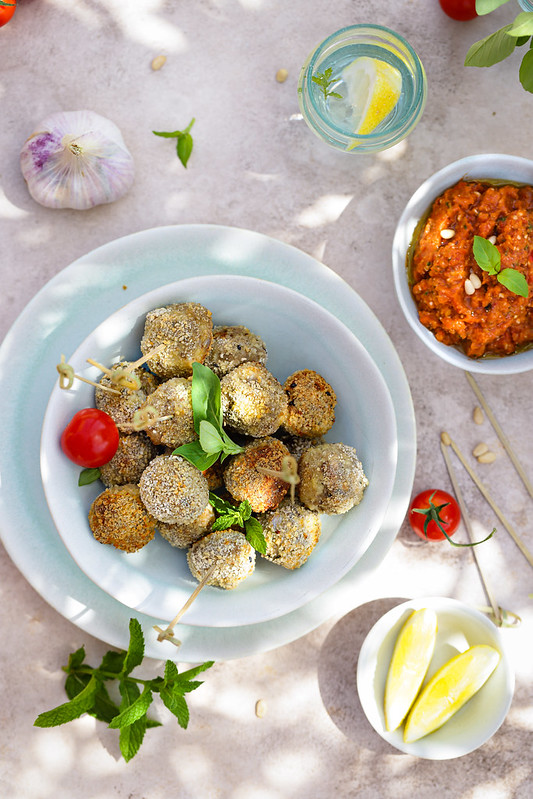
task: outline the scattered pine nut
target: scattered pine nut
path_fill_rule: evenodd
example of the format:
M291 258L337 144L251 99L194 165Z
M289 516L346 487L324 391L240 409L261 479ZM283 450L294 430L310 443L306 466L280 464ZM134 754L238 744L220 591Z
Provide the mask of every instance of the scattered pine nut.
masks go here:
M488 238L488 241L493 244L496 244L497 238L495 235L493 235Z
M473 415L473 419L476 424L480 425L484 423L484 415L482 409L478 406L477 405L474 409Z
M264 717L266 713L266 709L267 709L265 700L261 699L260 699L256 702L255 709L255 713L258 718L260 718Z
M452 229L444 229L440 231L440 234L441 238L446 239L450 239L454 237L455 233L456 232Z
M474 457L478 458L489 451L489 448L487 444L483 442L480 442L474 447L473 452Z
M473 272L471 272L469 277L470 281L474 287L474 289L479 289L482 284L481 285L481 280L477 274Z
M470 279L466 279L464 285L465 293L468 295L473 295L475 292L475 288Z
M479 463L486 463L486 464L494 462L496 459L496 455L495 453L491 451L487 451L478 457L477 459Z
M281 83L285 82L289 74L287 69L283 68L282 68L278 70L276 74L276 78L277 82Z
M152 60L151 65L152 70L156 71L162 68L166 62L166 56L162 55L158 55Z

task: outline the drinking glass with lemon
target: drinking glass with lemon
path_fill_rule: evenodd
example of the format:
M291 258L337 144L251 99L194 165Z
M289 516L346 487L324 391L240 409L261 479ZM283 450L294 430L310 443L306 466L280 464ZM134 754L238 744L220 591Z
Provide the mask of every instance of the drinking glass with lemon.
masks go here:
M313 132L332 147L353 153L364 153L381 151L404 139L413 129L421 117L426 102L427 82L423 66L411 45L399 35L385 27L369 24L349 26L331 35L310 54L301 70L298 88L298 98L303 117Z

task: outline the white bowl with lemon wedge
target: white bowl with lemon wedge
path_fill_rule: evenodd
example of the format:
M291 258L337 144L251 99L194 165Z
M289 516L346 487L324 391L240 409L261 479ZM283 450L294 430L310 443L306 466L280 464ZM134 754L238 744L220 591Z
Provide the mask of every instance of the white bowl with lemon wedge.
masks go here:
M379 734L394 747L406 753L429 759L440 760L462 756L478 748L494 734L503 722L510 706L514 689L514 675L504 648L500 631L489 619L476 609L450 598L420 598L400 604L381 617L368 634L360 650L357 671L357 688L362 707L370 723Z

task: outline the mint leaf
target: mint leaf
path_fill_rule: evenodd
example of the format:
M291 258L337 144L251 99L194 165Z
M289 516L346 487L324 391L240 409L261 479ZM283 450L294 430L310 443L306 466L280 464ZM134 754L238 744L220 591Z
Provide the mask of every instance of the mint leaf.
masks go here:
M120 728L119 741L120 750L127 763L136 754L142 743L147 726L147 720L145 714L132 723ZM123 681L119 684L119 688L122 698L121 707L121 711L128 709L139 699L140 692L136 684L128 681Z
M167 708L177 719L180 726L185 729L187 728L189 720L189 710L185 699L179 692L166 687L161 689L160 695L163 702Z
M124 663L126 656L126 651L117 652L111 650L106 653L103 658L98 671L102 679L112 679L112 677L101 675L100 672L110 672L114 675L119 675L124 667Z
M500 254L496 246L483 237L475 235L473 242L473 255L478 265L482 270L487 272L492 275L496 274L500 271L501 261Z
M507 268L498 273L497 278L499 282L512 292L520 296L527 298L529 294L529 289L527 281L524 274L515 269Z
M260 522L256 518L252 517L246 521L244 526L246 538L252 547L262 554L266 554L266 542Z
M238 514L222 514L214 521L211 527L211 530L214 531L226 530L230 528L234 525L242 526Z
M192 152L193 146L193 140L191 135L187 132L182 136L178 138L177 147L177 153L179 158L181 162L186 169L187 163Z
M464 62L465 66L489 67L503 60L511 54L515 48L515 41L511 36L507 35L513 25L509 24L494 33L475 43L469 48Z
M511 37L518 38L533 35L533 13L529 12L521 12L514 20L511 27L506 33Z
M78 486L82 486L91 484L100 478L101 472L99 468L86 468L81 471L78 480Z
M34 726L41 727L47 727L58 726L78 718L84 713L91 709L93 705L95 696L100 684L93 675L81 692L68 702L58 706L51 710L40 714L34 722Z
M144 639L141 626L139 622L136 618L131 618L129 624L130 639L128 648L124 662L122 672L126 677L132 670L142 662L144 655Z
M68 663L64 670L69 672L78 668L81 666L85 658L85 650L83 646L77 650L69 655Z
M476 0L475 7L476 13L480 16L485 15L508 2L508 0Z
M147 710L153 700L151 686L147 684L138 698L130 704L116 716L112 720L108 726L114 729L122 728L132 724L146 714ZM132 682L121 681L119 685L121 692L126 692L122 695L129 699L131 695Z
M525 90L529 92L533 92L533 50L529 49L525 54L521 62L519 70L519 80Z
M203 663L184 672L179 675L181 680L189 680L194 677L210 668L214 665L214 661L207 661Z

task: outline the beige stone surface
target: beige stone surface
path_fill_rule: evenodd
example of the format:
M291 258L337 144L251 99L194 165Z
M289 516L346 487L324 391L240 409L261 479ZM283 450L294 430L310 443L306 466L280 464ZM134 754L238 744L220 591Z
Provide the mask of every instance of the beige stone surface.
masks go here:
M198 0L188 3L165 0L20 0L13 20L0 31L0 216L1 255L0 332L2 337L38 289L76 258L120 236L157 226L194 223L231 225L267 234L313 255L345 279L377 314L397 349L411 386L418 428L418 455L414 490L450 484L438 446L440 430L446 427L468 454L483 439L499 457L483 467L484 478L531 548L532 503L487 422L480 428L471 421L476 401L461 371L438 360L416 338L402 316L392 287L390 250L396 222L413 191L432 172L460 157L484 151L532 157L533 97L518 84L518 54L490 69L467 69L462 64L469 45L511 20L520 9L514 0L486 17L460 24L445 17L436 0ZM533 685L531 569L502 528L481 554L496 589L499 603L522 616L522 627L504 632L516 674L516 693L502 728L480 749L458 760L433 762L398 753L373 732L360 707L355 682L358 652L365 635L380 615L407 596L444 595L478 605L486 603L471 552L441 544L430 546L414 538L404 522L393 547L369 583L367 601L340 606L331 619L300 639L271 651L216 664L190 699L191 722L184 732L159 703L153 713L164 725L149 731L139 754L127 765L120 757L116 733L88 717L48 731L32 727L36 714L64 700L62 667L69 652L85 644L89 662L96 662L109 647L61 616L30 586L2 548L0 555L1 636L0 659L0 796L12 799L283 799L434 799L528 799L532 795ZM349 156L330 150L311 134L299 117L296 90L299 69L310 50L329 33L358 21L382 23L402 33L419 52L428 74L429 96L422 122L404 143L380 156ZM138 169L133 189L119 202L84 212L49 210L32 201L19 171L18 158L23 141L51 111L89 108L112 119L120 127ZM482 377L478 380L530 475L532 471L532 373L498 378ZM177 160L173 143L154 136L151 131L184 128L194 115L194 149L186 171ZM493 514L464 475L460 477L468 506L484 528L493 525ZM155 675L162 663L150 660L142 668ZM8 391L12 375L2 375L2 391ZM265 701L265 715L256 716L257 700ZM167 56L160 70L152 67L158 55ZM275 79L281 68L289 73L284 82Z

